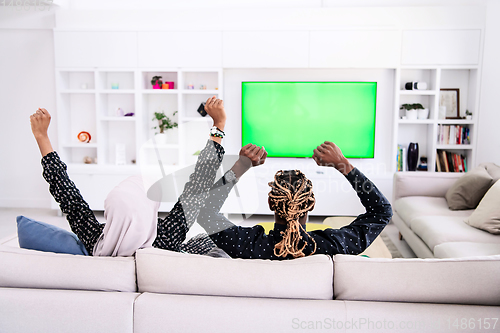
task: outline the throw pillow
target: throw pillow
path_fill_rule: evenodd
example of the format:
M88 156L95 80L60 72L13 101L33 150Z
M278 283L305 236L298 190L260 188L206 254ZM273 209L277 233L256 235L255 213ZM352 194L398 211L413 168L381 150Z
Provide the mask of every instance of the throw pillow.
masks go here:
M476 208L482 198L491 185L492 183L492 178L483 165L473 169L462 176L450 187L445 196L449 207L452 210L457 210L472 209Z
M466 223L472 226L489 232L493 234L500 234L500 180L498 180L486 193L474 212L473 212L469 218L465 220Z
M19 244L21 248L50 252L71 254L80 255L89 255L83 244L75 234L55 226L28 218L24 216L17 216L17 224Z

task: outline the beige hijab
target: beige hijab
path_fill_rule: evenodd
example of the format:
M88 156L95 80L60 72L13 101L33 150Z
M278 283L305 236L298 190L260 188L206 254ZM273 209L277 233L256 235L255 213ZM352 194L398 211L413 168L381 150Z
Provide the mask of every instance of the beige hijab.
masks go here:
M132 256L139 248L151 248L157 234L157 216L160 203L148 199L144 188L143 179L139 176L133 176L124 180L111 191L105 200L105 210L104 215L106 222L103 233L95 245L93 253L94 256Z

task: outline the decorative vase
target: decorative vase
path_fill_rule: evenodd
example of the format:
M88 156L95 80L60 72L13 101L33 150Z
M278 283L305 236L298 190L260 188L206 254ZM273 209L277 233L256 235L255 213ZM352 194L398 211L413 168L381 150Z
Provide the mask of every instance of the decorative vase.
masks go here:
M418 143L413 143L411 142L408 147L407 157L408 167L408 171L416 171L418 161L419 151Z
M157 83L153 85L153 89L161 89L161 86Z
M423 120L423 119L427 119L429 115L429 109L425 108L426 109L419 109L418 112L418 119Z
M406 110L405 116L406 114L406 119L411 120L416 120L418 117L418 113L416 109L409 109L411 110Z
M166 133L158 133L160 134L156 134L155 137L156 144L157 144L161 145L166 143L167 139L167 137Z
M162 89L171 89L169 87L171 86L167 83L163 83L162 85Z

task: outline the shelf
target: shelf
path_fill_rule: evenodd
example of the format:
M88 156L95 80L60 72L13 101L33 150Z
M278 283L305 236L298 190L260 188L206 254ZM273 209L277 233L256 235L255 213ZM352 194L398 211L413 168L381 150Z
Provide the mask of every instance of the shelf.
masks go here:
M72 143L70 144L63 144L62 147L65 148L97 148L98 144L96 143Z
M68 163L68 170L72 173L95 174L135 174L140 173L140 167L135 164L120 165L104 164L99 164L91 163L93 164L77 163Z
M400 90L399 93L401 95L424 95L433 96L437 95L437 91L433 90Z
M179 144L157 144L156 147L159 149L177 149L179 148ZM143 144L142 147L147 148L155 148L155 145L154 144L146 143L148 144Z
M143 88L142 93L147 94L178 94L176 93L180 90L176 89L144 89Z
M444 145L440 144L436 146L436 149L445 150L466 150L473 149L473 146L469 144L457 145Z
M96 90L92 89L68 89L64 90L61 90L60 93L67 94L92 94L96 92Z
M399 119L398 122L400 124L433 124L435 121L436 120L430 119L413 120L403 119Z
M219 94L220 92L219 90L211 89L212 90L204 89L206 90L200 89L184 89L180 91L184 94Z
M474 124L474 120L458 119L438 119L437 122L439 124L454 124L458 125L463 124Z
M130 116L124 117L126 116L121 117L115 116L117 117L110 116L108 117L101 117L100 120L105 121L110 121L125 122L129 122L136 121L136 117L134 116Z
M183 122L207 122L212 120L213 119L209 116L203 117L199 116L201 117L184 117L180 120Z
M104 89L98 91L99 93L112 94L130 94L135 93L135 90L131 89Z

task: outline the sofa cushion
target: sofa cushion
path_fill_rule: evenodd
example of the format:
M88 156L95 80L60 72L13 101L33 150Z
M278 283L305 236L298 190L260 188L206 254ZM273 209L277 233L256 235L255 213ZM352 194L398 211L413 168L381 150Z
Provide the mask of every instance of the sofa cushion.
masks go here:
M179 294L256 297L285 298L314 299L333 299L333 266L331 257L324 255L317 255L291 260L282 261L216 258L149 248L136 251L137 277L139 292L150 292Z
M449 258L472 257L479 256L496 255L500 255L500 243L487 243L465 242L447 242L435 246L434 251L434 256L438 258Z
M334 262L335 271L334 280L334 291L336 299L351 300L402 302L444 303L491 305L500 305L500 255L470 258L450 259L378 259L346 255L334 255Z
M492 184L493 180L491 176L487 171L483 165L481 165L468 172L457 180L450 188L445 195L449 208L453 210L474 209L478 204L486 192Z
M393 206L395 210L404 222L411 228L413 219L422 216L451 216L464 218L469 216L474 210L466 210L452 211L449 209L445 198L441 197L434 197L414 196L412 197L404 197L396 200Z
M21 288L60 289L90 290L99 291L113 291L136 292L135 262L133 257L98 257L61 254L16 248L5 246L0 246L0 262L3 266L0 270L0 287Z
M476 209L469 218L466 219L465 222L470 225L496 235L500 234L500 181L497 181L486 193Z
M493 182L495 182L499 180L500 178L500 166L497 165L493 163L483 163L479 165L482 166L487 170L487 171L493 179Z
M83 244L74 233L65 230L55 226L28 218L24 216L17 216L17 225L19 244L21 248L29 249L48 252L73 254L78 255L89 255Z
M500 236L491 234L487 232L472 227L465 223L461 217L445 216L428 216L415 218L412 222L412 229L416 235L420 237L433 252L435 246L447 242L468 242L491 243L500 243Z

